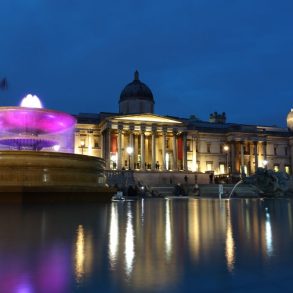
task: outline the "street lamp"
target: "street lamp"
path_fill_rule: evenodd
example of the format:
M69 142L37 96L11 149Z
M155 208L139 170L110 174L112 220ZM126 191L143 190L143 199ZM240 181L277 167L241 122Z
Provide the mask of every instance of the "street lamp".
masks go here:
M130 170L131 169L130 166L130 158L133 152L133 147L129 146L126 148L126 152L128 153L129 157L129 162L128 169Z
M224 145L223 149L226 153L226 171L228 175L229 173L228 158L229 146L228 145Z
M263 165L266 170L267 168L268 162L265 158L262 162Z

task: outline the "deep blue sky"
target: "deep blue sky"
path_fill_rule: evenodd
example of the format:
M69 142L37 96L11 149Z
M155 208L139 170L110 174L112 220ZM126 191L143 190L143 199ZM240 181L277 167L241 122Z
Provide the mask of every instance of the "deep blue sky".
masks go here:
M9 83L9 91L0 93L1 105L16 105L26 93L34 93L41 97L46 107L66 111L74 114L81 112L114 112L118 110L118 98L123 87L133 79L133 72L138 69L142 80L151 88L155 98L155 113L187 117L192 114L206 121L210 113L216 111L220 112L225 111L229 122L285 126L286 115L293 105L293 0L287 0L156 0L139 1L135 0L1 0L0 11L0 78L6 76Z

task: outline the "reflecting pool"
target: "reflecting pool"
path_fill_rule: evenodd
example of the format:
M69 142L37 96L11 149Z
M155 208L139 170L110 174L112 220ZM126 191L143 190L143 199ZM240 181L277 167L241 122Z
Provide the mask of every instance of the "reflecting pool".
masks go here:
M288 199L266 200L251 199L247 200L234 199L230 200L204 199L146 199L134 201L116 202L104 205L14 206L0 206L0 292L33 293L54 292L261 292L289 292L293 285L293 201Z

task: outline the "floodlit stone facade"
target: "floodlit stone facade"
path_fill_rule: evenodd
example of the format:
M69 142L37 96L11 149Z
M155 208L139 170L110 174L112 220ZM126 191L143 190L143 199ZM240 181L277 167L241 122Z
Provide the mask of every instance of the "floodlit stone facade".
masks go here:
M140 171L150 170L155 171L169 171L214 172L214 174L244 174L249 175L255 172L257 167L265 167L276 170L285 171L291 175L293 154L293 136L290 129L264 126L239 124L226 122L226 114L211 113L208 121L202 121L193 116L186 118L163 116L153 114L154 104L153 96L149 88L139 80L138 72L136 71L134 81L125 87L121 94L119 102L120 108L119 113L77 114L78 123L75 135L75 153L105 158L107 168L117 170L128 169Z

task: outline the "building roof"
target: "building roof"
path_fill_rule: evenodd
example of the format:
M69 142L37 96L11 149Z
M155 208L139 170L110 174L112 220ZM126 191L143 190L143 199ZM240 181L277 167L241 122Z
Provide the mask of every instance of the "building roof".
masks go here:
M136 99L147 100L153 102L154 102L153 94L148 86L139 80L139 75L138 71L135 71L134 78L132 82L125 86L120 95L120 100L119 102L131 99Z

